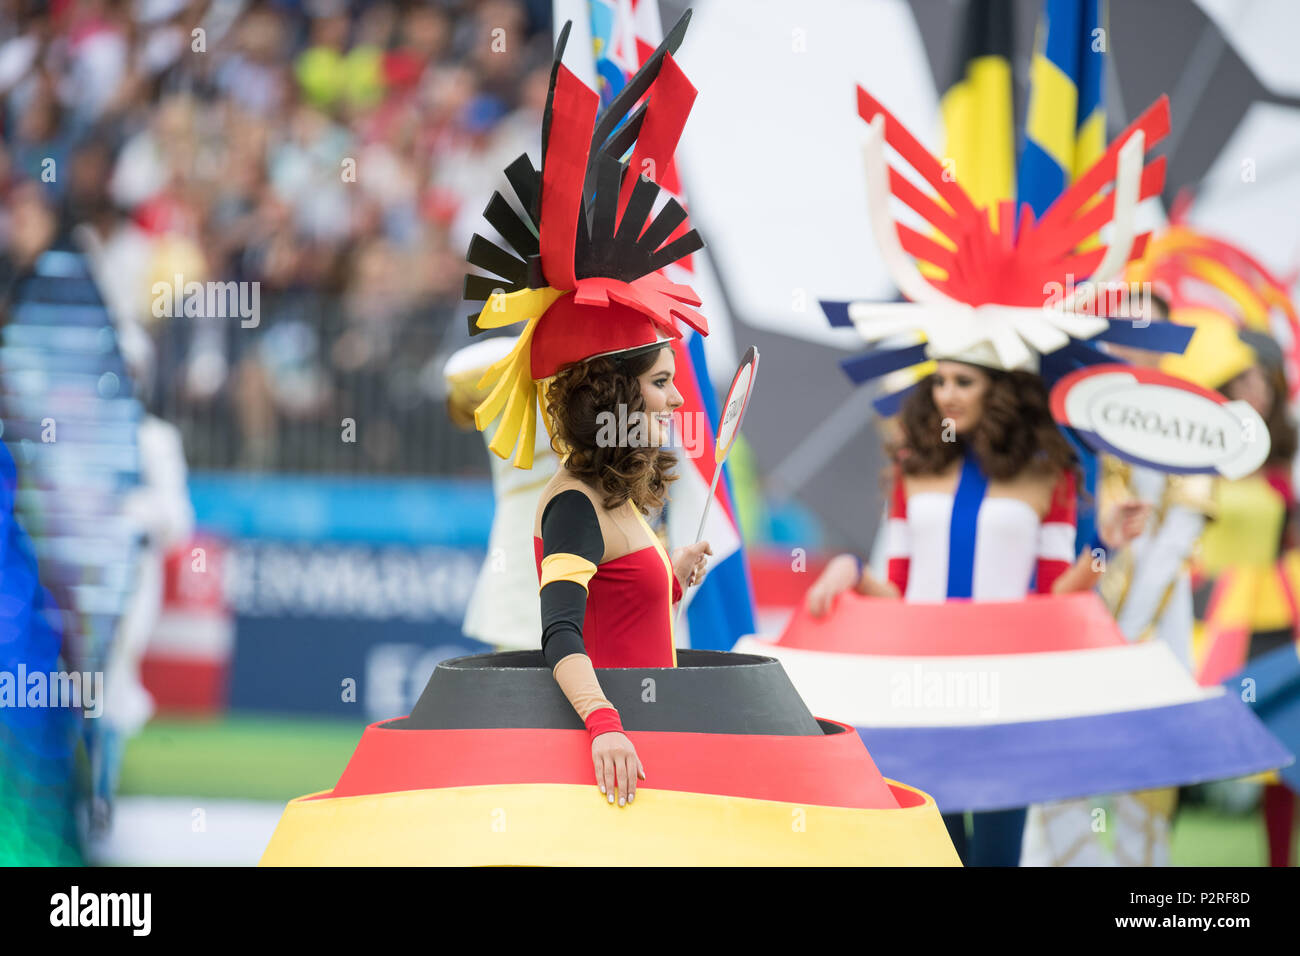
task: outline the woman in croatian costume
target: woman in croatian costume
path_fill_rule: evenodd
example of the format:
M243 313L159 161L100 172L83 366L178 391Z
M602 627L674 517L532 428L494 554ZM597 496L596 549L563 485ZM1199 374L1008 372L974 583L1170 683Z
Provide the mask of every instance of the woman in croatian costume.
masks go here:
M653 56L597 120L598 97L556 60L544 129L541 173L524 156L505 170L526 217L496 194L484 214L515 251L513 255L476 234L466 259L498 277L468 275L465 298L486 300L471 332L526 323L512 351L490 366L478 384L491 390L473 414L480 430L497 423L490 449L519 468L531 468L536 437L534 408L538 406L562 464L539 497L534 530L541 602L542 648L556 681L589 730L596 781L610 802L630 803L645 772L614 708L602 693L595 668L674 666L673 607L685 587L703 578L708 542L677 550L670 559L647 520L663 506L676 457L664 450L672 412L681 405L669 341L680 336L677 320L708 334L695 292L664 278L659 269L703 247L697 232L686 229L684 209L673 199L651 216L660 187L640 170L667 169L695 92L670 55L687 27L684 17ZM628 119L627 113L649 91L645 105Z
M903 439L891 486L887 552L888 578L880 581L851 554L833 558L806 598L813 614L826 614L835 596L851 588L865 595L920 601L940 601L958 597L980 600L1017 600L1029 593L1058 593L1091 589L1103 569L1088 549L1075 558L1075 510L1078 468L1074 451L1053 422L1044 385L1036 375L954 360L939 360L936 369L904 403L901 416ZM1118 548L1142 527L1144 507L1118 505L1103 523L1100 544Z
M1139 200L1158 192L1162 169L1158 161L1144 171L1144 153L1167 129L1167 103L1163 100L1141 117L1036 223L1026 208L1018 223L1009 203L994 216L976 206L933 156L869 94L859 88L859 113L872 125L867 144L868 193L873 230L895 282L911 303L822 303L832 324L855 327L868 342L886 344L842 364L854 382L866 382L933 359L933 371L901 393L881 396L875 404L884 415L900 411L901 447L897 451L886 534L888 577L880 579L851 554L835 557L807 594L807 609L815 616L829 615L844 592L921 604L957 600L1016 602L1031 594L1060 594L1093 589L1104 569L1103 551L1124 546L1142 531L1149 509L1139 501L1116 502L1102 514L1096 540L1076 544L1076 505L1080 484L1075 452L1054 423L1048 405L1048 385L1075 368L1112 360L1096 347L1095 341L1141 342L1160 352L1182 346L1135 323L1093 315L1084 276L1099 284L1116 276L1145 237L1134 243L1133 210ZM969 854L963 814L944 816L963 859L978 866L1018 864L1025 809L974 813ZM891 194L925 219L936 232L926 236L894 220L888 206ZM934 189L934 199L886 164L885 143ZM1080 253L1076 247L1108 221L1113 223L1112 243ZM1098 203L1092 199L1113 181L1115 188ZM935 269L923 276L917 259Z
M835 557L809 591L807 603L814 616L828 613L836 597L851 588L864 595L927 602L961 598L991 601L1021 600L1029 593L1060 593L1092 589L1105 566L1094 558L1093 547L1120 548L1141 532L1147 507L1129 502L1107 510L1099 526L1100 540L1075 557L1075 511L1078 468L1073 451L1053 422L1040 378L1027 372L999 370L968 362L940 360L934 373L905 401L901 416L904 441L895 466L887 535L888 579L879 580L851 554ZM964 814L946 814L945 819L960 855L974 865L1015 866L1019 861L1025 809L974 813L968 849Z
M1296 428L1287 409L1282 351L1274 340L1261 333L1237 329L1229 318L1200 310L1175 316L1196 321L1197 331L1185 355L1166 359L1164 370L1218 391L1231 400L1248 402L1266 423L1270 440L1270 455L1256 474L1232 481L1218 479L1213 490L1217 516L1207 529L1193 569L1200 622L1198 643L1199 679L1206 684L1226 682L1230 692L1243 693L1248 679L1254 692L1249 696L1264 722L1293 752L1300 749L1297 715L1300 710L1300 658L1296 655L1297 601L1300 594L1300 561L1295 542L1295 499L1291 471L1297 445ZM1296 794L1287 781L1270 774L1263 793L1263 811L1271 866L1290 866L1294 838ZM1283 771L1294 781L1294 770Z

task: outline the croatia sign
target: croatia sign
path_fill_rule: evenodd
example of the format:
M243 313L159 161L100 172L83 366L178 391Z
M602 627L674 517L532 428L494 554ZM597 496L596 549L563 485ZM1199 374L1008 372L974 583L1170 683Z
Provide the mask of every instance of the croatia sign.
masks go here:
M1267 426L1259 414L1245 401L1230 401L1220 394L1158 370L1119 364L1104 364L1081 369L1061 379L1051 392L1051 412L1058 423L1073 428L1091 448L1152 469L1172 473L1217 473L1229 479L1243 478L1258 469L1267 458L1270 446Z

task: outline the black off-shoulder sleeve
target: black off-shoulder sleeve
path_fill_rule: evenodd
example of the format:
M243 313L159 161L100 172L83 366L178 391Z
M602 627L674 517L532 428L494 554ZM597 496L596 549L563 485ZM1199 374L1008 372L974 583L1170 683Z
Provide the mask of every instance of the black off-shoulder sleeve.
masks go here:
M559 661L573 653L585 653L582 634L587 598L587 583L604 553L604 542L594 505L582 491L568 490L556 495L544 509L541 522L543 560L540 596L542 628L542 650L548 665L553 668Z

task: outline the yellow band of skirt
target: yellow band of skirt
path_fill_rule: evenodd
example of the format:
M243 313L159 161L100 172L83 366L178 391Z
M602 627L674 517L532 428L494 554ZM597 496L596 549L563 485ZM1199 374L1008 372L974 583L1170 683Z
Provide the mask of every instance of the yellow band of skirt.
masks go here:
M399 792L339 798L300 798L290 802L261 861L262 865L589 865L961 865L932 798L908 809L864 810L640 788L632 805L621 808L610 804L594 784L513 784Z

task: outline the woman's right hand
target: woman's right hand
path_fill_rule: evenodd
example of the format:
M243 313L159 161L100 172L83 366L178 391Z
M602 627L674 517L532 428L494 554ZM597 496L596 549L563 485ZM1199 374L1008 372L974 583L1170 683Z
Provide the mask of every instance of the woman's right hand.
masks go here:
M831 560L808 592L806 602L809 612L815 617L825 616L830 610L836 598L856 585L859 576L857 563L851 555L840 555Z
M598 735L592 742L592 756L597 784L610 803L614 803L616 788L618 793L617 803L620 807L631 803L634 799L638 779L646 779L645 771L630 739L623 733L612 731Z

